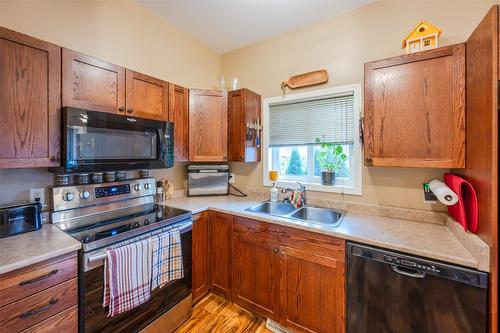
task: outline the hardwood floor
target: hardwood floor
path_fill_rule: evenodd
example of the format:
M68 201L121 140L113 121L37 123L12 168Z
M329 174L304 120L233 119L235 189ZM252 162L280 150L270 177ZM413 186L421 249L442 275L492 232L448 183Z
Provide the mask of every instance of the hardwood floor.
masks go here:
M265 321L261 318L221 296L211 293L209 293L198 302L193 308L193 312L191 318L178 329L174 333L200 332L198 333L211 332L219 332L223 333L227 332L236 333L266 333L271 331L265 328Z

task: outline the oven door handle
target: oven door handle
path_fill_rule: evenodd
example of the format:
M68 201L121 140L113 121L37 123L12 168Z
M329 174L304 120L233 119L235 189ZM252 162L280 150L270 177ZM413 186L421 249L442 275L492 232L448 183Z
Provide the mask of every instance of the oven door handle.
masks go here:
M104 251L88 257L87 261L89 262L87 263L91 263L99 261L104 260L107 258L107 253Z
M92 255L88 256L87 261L89 263L91 263L107 259L107 254L105 250L104 250ZM181 234L192 229L192 221L186 223L178 228ZM145 238L148 237L147 235Z

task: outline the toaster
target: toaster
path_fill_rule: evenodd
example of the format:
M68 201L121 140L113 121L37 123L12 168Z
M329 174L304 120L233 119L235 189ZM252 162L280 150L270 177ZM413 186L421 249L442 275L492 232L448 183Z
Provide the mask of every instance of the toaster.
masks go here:
M0 238L6 237L22 233L40 229L42 225L42 206L40 202L23 202L17 203L0 205Z

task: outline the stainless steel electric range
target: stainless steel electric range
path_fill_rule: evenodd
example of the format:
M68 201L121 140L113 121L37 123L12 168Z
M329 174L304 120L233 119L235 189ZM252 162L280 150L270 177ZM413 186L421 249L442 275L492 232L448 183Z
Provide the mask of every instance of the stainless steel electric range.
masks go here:
M154 200L156 189L154 178L147 178L96 184L54 187L52 195L53 204L52 223L82 243L82 249L79 256L79 332L138 332L166 312L172 312L172 318L162 316L162 320L166 319L172 327L189 316L191 309L191 275L192 217L191 212L161 205L155 204ZM160 228L177 227L181 233L183 261L185 276L181 279L171 282L168 286L154 290L149 301L134 309L115 317L107 317L107 309L102 307L104 263L106 256L105 249L112 245L132 242L149 236Z

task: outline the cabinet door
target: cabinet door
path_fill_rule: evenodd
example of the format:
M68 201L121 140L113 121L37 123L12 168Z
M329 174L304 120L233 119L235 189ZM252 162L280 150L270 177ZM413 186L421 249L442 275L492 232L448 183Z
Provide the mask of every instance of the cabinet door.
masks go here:
M193 215L192 246L192 290L193 302L198 300L208 292L208 220L205 213Z
M63 106L69 106L96 111L125 114L125 69L119 66L67 49L63 48L62 53L62 102Z
M279 300L278 296L279 282L279 248L277 244L263 240L251 235L239 234L233 235L233 265L232 294L234 301L247 308L265 317L279 320Z
M166 121L168 120L168 83L156 78L127 69L126 72L126 113L135 117Z
M178 85L170 84L169 87L169 121L174 123L174 154L176 162L187 162L189 158L189 90Z
M227 160L227 93L219 91L197 90L190 90L189 113L189 160L195 162L215 162Z
M0 90L0 132L2 136L0 143L0 168L39 167L59 166L60 162L60 120L59 111L60 107L61 71L61 48L55 45L0 27L0 77L2 81L2 86Z
M257 131L253 129L247 130L247 123L262 124L261 115L261 96L248 89L241 89L229 92L228 97L228 160L238 162L257 162L261 160L260 136L257 140Z
M385 166L459 168L465 166L465 49L463 43L436 49L373 62L365 64L365 164L372 166Z
M230 295L231 280L232 242L232 233L233 217L234 216L216 212L210 212L209 219L209 253L210 263L209 274L210 288L226 296Z
M316 252L302 251L290 247L282 246L280 252L282 260L281 269L280 303L282 308L282 324L294 331L301 332L314 332L337 333L345 332L345 275L344 262L316 254Z

